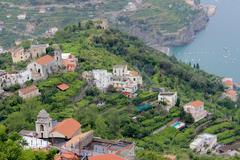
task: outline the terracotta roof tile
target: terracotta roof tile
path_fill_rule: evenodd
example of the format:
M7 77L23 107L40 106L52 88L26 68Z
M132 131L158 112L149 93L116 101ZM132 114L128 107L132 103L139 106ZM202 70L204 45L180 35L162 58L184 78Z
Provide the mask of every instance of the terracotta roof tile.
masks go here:
M138 76L139 76L139 73L136 71L130 71L130 76L135 76L133 77Z
M226 93L227 94L231 96L236 96L237 94L237 92L233 90L227 90Z
M64 159L71 160L79 160L78 156L71 152L65 152L63 153L59 153L59 154L55 156L54 160L66 160Z
M233 86L233 81L231 80L226 80L225 82L224 80L224 85L229 87Z
M125 160L125 159L113 154L102 154L104 155L100 155L89 157L89 160Z
M36 64L37 63L41 65L44 65L49 63L53 61L54 59L55 58L49 55L46 55L36 60Z
M191 105L195 107L199 107L204 106L204 102L198 100L196 101L191 102Z
M64 83L57 85L57 88L61 90L61 91L65 91L65 90L69 89L69 85L68 85Z
M69 119L65 119L65 120L59 123L53 128L51 132L58 132L70 139L71 138L81 129L81 126L79 122L74 119L70 118Z
M76 67L76 62L72 60L63 60L63 64L67 69L69 71L74 71Z
M19 90L23 95L28 94L37 90L39 89L34 85L33 85L25 88L23 88Z

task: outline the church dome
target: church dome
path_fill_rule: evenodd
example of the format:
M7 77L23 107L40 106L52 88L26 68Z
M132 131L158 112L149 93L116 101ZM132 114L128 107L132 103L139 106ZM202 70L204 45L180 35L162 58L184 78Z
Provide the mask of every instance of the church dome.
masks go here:
M49 118L50 117L48 113L47 113L45 109L42 109L38 114L38 118Z

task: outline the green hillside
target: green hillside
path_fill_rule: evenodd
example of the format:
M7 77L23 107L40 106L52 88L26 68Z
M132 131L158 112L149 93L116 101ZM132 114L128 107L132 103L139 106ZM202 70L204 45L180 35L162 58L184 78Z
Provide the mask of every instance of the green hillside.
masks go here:
M197 18L198 14L202 10L194 9L185 3L185 0L144 0L134 4L138 7L133 11L126 10L129 2L135 2L131 0L104 0L100 1L94 0L90 0L86 1L82 0L76 1L69 0L65 1L61 0L42 1L38 0L1 0L0 3L1 10L0 11L0 21L4 22L4 30L0 32L0 36L3 37L0 41L0 46L9 47L13 45L15 40L19 39L34 38L41 36L51 27L57 27L61 29L70 24L75 24L80 20L85 20L99 18L108 19L110 24L124 31L128 31L129 27L135 30L141 29L143 31L149 36L167 33L177 32L181 28L189 26L193 20ZM26 13L26 20L18 20L16 16L23 13ZM44 6L46 13L39 13L39 9L43 7ZM10 17L6 17L10 15Z
M137 142L137 155L139 160L160 159L163 154L176 154L180 160L196 159L203 160L213 160L222 158L209 155L203 156L199 156L193 153L189 148L189 144L197 134L204 132L217 134L221 143L226 144L232 143L240 140L239 125L240 115L239 107L235 108L233 103L227 100L220 100L219 98L223 89L218 77L206 73L200 70L179 62L173 57L168 57L165 55L147 47L135 37L131 37L116 30L107 30L97 29L91 21L66 27L63 31L57 33L53 39L42 39L39 41L59 44L64 52L70 52L77 56L79 60L79 65L76 73L61 73L53 75L46 80L38 82L37 85L43 95L41 97L25 101L18 97L16 92L14 96L0 100L0 121L7 126L8 132L19 131L22 129L34 129L34 123L38 112L44 108L50 113L53 119L61 120L68 117L72 117L80 121L84 130L95 129L95 135L103 138L114 139L128 138ZM80 76L83 71L94 69L107 69L111 71L113 65L127 63L130 68L134 68L140 71L143 76L145 85L139 92L139 96L131 100L116 92L110 91L106 93L102 93L94 87L90 87ZM207 110L214 115L197 123L189 123L187 128L181 131L168 127L158 134L152 135L152 132L168 123L173 119L181 116L183 104L196 99L204 101ZM169 90L174 90L178 92L180 103L167 114L158 103L156 103L158 93L151 91L153 87L164 87ZM139 113L135 106L142 103L150 103L154 104L152 109ZM66 83L70 85L70 89L65 92L61 92L56 89L56 85L62 82ZM103 102L107 103L102 107L97 107L98 102ZM133 117L137 117L137 122L132 120ZM0 153L5 151L0 146Z

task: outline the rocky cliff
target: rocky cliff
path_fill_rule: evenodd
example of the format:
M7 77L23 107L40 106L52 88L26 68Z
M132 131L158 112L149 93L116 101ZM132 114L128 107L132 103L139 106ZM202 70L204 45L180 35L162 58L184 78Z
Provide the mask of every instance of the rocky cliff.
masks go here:
M131 26L127 30L126 27L120 27L120 29L132 35L140 38L141 39L149 46L162 51L162 47L168 47L184 45L192 42L196 36L197 33L205 28L209 20L209 16L207 14L204 10L200 12L198 14L190 24L183 28L182 28L176 32L172 33L167 32L163 33L157 32L153 32L155 31L148 28L147 30L145 25L143 28L143 26L136 23L131 24Z

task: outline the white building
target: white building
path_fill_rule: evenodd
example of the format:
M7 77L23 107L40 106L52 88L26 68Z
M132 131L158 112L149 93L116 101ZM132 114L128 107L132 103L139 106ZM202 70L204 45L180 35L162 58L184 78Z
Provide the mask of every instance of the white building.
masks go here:
M177 99L177 92L160 92L158 96L158 100L159 102L163 102L167 104L166 105L168 111L173 107L176 105Z
M134 83L140 86L142 86L143 82L142 77L139 73L140 72L134 71L128 71L128 73L126 75L127 79L128 78Z
M31 73L32 75L32 79L34 80L38 80L45 79L50 75L57 72L58 71L62 68L62 59L61 52L59 50L55 50L57 51L54 51L54 57L49 55L45 55L45 56L39 58L28 65L27 68Z
M206 153L209 151L211 151L217 144L217 136L215 135L205 133L200 135L190 144L190 148L196 152L205 154Z
M117 65L113 66L113 75L116 76L125 76L128 72L128 66L126 65Z
M204 108L204 102L200 101L194 101L192 102L191 102L185 105L184 107L184 111L191 114L194 119L195 123L196 122L204 118L208 115L208 113Z
M18 20L25 20L26 18L26 14L25 13L23 14L19 14L17 17Z
M28 70L24 70L26 71L20 71L18 74L17 79L17 83L21 85L22 85L28 81L32 80L32 75L30 71Z
M142 77L139 73L139 72L132 70L128 70L128 66L126 65L117 65L113 66L113 76L120 78L118 77L120 77L124 78L129 79L134 83L136 83L138 85L142 86L143 82Z
M130 80L129 80L126 85L124 85L122 89L122 93L129 98L134 98L138 95L136 93L138 89L138 85L135 83L134 83Z
M42 139L40 139L33 137L23 136L23 138L26 142L27 144L23 147L26 149L42 149L47 148L50 144L49 142Z
M55 35L56 33L57 31L58 33L58 28L56 27L52 27L54 28L50 28L50 29L46 31L44 35L46 36L44 37L51 37Z
M104 91L112 84L111 81L112 74L108 72L106 71L108 70L93 70L92 73L93 74L94 82L97 88Z
M5 52L2 46L0 46L0 54L4 53Z
M32 79L31 74L31 72L27 70L23 71L22 71L14 73L7 73L2 71L2 73L0 75L0 83L2 87L9 87L13 85L20 84L18 85L22 85L26 82Z

